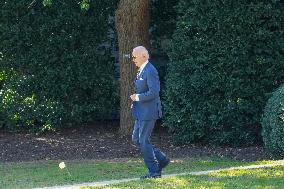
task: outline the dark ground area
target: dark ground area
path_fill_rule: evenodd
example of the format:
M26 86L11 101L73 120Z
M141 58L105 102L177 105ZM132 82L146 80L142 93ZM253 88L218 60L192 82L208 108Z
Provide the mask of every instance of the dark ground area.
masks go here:
M18 162L38 160L56 160L91 159L106 159L121 158L140 157L139 151L131 142L131 137L119 137L117 124L99 123L98 124L74 129L65 129L57 132L38 135L27 133L11 133L0 130L0 162ZM268 159L272 159L269 155L265 153L262 147L257 146L241 148L219 147L197 145L175 146L170 137L164 129L158 126L155 130L152 136L152 143L157 147L163 150L170 158L193 157L212 156L226 157L244 161L251 161Z

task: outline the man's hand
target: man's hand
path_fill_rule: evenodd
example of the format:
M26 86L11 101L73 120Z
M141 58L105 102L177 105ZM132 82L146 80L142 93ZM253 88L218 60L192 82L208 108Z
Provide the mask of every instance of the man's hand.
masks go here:
M136 101L136 94L132 94L130 97L132 101Z

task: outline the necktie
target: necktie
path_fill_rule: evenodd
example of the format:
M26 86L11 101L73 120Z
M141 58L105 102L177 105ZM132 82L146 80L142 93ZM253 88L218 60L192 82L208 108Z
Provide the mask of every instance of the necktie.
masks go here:
M136 76L136 78L137 80L140 73L140 69L139 69Z

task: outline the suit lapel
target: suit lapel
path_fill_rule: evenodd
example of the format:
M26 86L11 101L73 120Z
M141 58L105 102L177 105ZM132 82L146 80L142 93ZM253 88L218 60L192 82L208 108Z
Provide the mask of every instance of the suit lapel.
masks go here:
M147 69L148 65L149 67L150 62L148 62L142 71L139 76L139 78L142 78L145 73L146 73Z

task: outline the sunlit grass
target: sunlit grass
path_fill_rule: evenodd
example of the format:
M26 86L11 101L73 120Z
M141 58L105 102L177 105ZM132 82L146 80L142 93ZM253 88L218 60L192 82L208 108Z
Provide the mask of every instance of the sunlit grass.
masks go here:
M166 178L158 179L149 179L129 182L120 184L112 185L101 187L83 187L86 189L128 189L132 188L139 189L149 189L147 188L156 189L209 189L221 189L225 188L236 189L264 189L262 188L271 189L280 189L284 188L284 166L275 166L275 167L256 169L231 170L227 171L221 171L214 173L196 176L197 175L178 176Z
M222 171L214 173L211 173L208 175L221 178L222 177L230 177L232 178L237 177L248 176L256 178L260 178L279 177L283 177L284 179L284 166L277 166L273 167L260 169L248 170L250 169L233 170L229 171ZM251 174L252 173L254 174Z
M68 184L108 180L130 178L137 178L146 173L146 169L142 160L140 159L115 159L113 160L90 160L64 161L70 173L70 175L63 169L62 171L58 166L61 161L40 161L20 163L0 163L0 186L6 189L13 189L39 187L61 185ZM242 162L223 158L205 157L201 158L173 159L163 172L163 174L180 173L208 170L241 166L256 164L268 163L271 164L276 162L274 161ZM233 171L235 172L226 171L217 172L208 176L197 176L171 177L167 179L159 179L152 181L143 181L142 186L148 189L149 183L155 182L155 187L166 186L169 188L184 188L196 181L196 183L201 182L200 179L210 185L221 186L227 182L220 182L224 179L229 178L231 179L241 177L247 172L244 170ZM125 185L113 186L108 187L136 188L137 182L130 182ZM283 178L283 171L279 170L278 172L273 172L273 174L276 178L281 177ZM258 174L261 176L270 173L263 172ZM204 180L202 179L208 177L209 178ZM235 174L231 176L230 174Z

